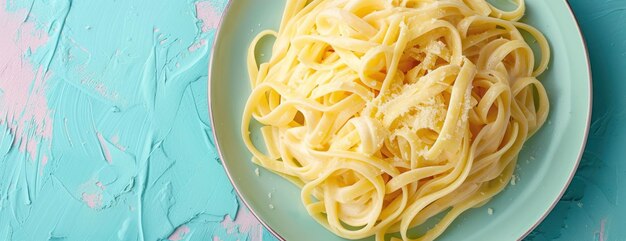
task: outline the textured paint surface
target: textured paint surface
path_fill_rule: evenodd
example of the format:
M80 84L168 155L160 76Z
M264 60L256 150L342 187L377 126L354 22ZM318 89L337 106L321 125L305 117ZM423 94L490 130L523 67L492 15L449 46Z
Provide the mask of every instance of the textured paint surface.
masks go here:
M207 110L206 76L211 43L227 0L193 1L148 1L0 0L0 240L263 240L275 240L239 202L222 168L212 143ZM619 0L570 0L588 42L594 77L594 114L589 143L580 167L569 189L554 210L526 240L599 241L626 240L625 196L626 164L622 159L626 154L626 129L620 125L626 120L625 102L626 50L626 2Z
M206 99L208 57L215 30L227 1L117 1L23 0L5 1L0 2L0 240L271 240L247 210L242 209L217 157L211 141Z

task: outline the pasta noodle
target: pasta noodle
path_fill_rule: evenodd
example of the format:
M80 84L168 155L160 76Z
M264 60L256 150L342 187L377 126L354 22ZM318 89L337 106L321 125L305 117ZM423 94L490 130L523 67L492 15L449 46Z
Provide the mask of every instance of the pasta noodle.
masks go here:
M506 12L483 0L287 0L279 31L262 31L250 45L247 62L252 90L244 110L241 130L245 144L253 156L253 162L286 178L301 187L301 201L310 215L327 229L344 238L359 239L375 235L377 240L386 240L386 234L399 232L402 240L434 240L464 211L485 204L509 183L520 150L526 140L542 126L549 112L549 99L543 86L537 78L547 67L550 56L548 43L544 36L532 26L519 22L525 11L525 1L517 0L517 8ZM255 52L259 41L267 36L275 38L270 60L258 65ZM441 213L445 214L437 224L420 237L410 237L408 230ZM259 148L251 141L250 128L253 120L260 123L264 143ZM536 65L534 53L520 31L530 34L542 50Z

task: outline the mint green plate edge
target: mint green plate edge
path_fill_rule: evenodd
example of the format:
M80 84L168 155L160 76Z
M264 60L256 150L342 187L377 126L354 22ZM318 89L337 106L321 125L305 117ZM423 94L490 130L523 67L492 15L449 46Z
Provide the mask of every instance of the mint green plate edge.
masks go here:
M234 46L240 48L228 48L233 42L222 40L230 35L245 35L247 43L261 30L269 27L276 28L276 24L267 19L281 19L284 1L230 0L220 22L213 45L209 67L208 102L213 136L219 156L231 182L243 202L269 231L281 240L343 240L323 228L309 217L300 202L298 189L280 177L261 169L259 177L254 173L257 167L250 163L248 153L240 139L239 127L242 107L246 100L249 90L246 67L244 57L229 67L229 60L237 59L236 54L247 50L248 44ZM542 4L552 12L561 25L549 33L544 32L551 41L557 29L561 42L567 46L553 46L553 58L560 56L554 52L557 48L569 50L566 57L570 70L568 77L578 80L566 86L568 91L574 85L580 84L570 96L570 108L566 134L560 132L561 140L570 143L565 145L578 153L565 153L563 170L557 174L555 180L548 184L535 180L510 187L484 207L471 210L454 223L438 240L486 240L521 240L533 230L547 215L564 193L572 179L583 153L591 120L592 89L591 72L586 44L571 8L565 0L550 1L526 0L529 6ZM487 215L484 211L494 203L499 204L513 201L514 196L527 197L538 194L543 202L535 203L530 210L502 209L495 209L495 215ZM262 3L257 10L269 9L274 16L262 18L269 12L257 11L256 21L247 23L252 28L233 28L239 24L245 25L247 21L237 21L250 16L237 16L238 9L246 2L251 5ZM549 137L533 137L529 142L532 147L522 151L517 166L522 166L522 160L538 153L542 156L542 143L535 144L536 140ZM237 92L232 94L233 88L219 91L225 80L232 87L233 80L245 88L236 88ZM546 167L527 174L532 177L539 172L541 181L549 180ZM536 136L554 134L554 128L544 127ZM240 78L235 80L223 76L224 71L238 74ZM543 194L532 193L541 186L549 190ZM521 192L507 190L526 187ZM463 229L471 229L473 233L458 231ZM572 139L564 138L563 135L574 136ZM524 168L517 171L524 176ZM510 219L516 215L524 218ZM546 155L554 157L554 151ZM513 193L513 197L501 197ZM231 98L223 99L224 93ZM257 22L264 24L256 27ZM553 119L553 110L549 119ZM289 201L283 197L292 197ZM547 128L553 131L543 131Z

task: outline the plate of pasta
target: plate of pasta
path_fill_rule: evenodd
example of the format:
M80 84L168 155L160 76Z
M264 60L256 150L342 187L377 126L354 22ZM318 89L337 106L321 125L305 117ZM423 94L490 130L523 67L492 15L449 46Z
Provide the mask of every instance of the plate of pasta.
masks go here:
M280 240L478 240L482 241L521 240L546 216L564 192L573 176L583 152L591 115L591 78L586 48L575 19L566 1L516 0L287 0L277 1L233 0L229 4L216 35L209 71L209 108L215 143L224 167L237 192L261 223Z

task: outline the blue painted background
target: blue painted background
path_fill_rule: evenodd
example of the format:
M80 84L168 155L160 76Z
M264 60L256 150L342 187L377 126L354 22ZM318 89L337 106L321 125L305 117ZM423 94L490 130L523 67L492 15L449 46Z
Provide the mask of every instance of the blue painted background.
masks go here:
M217 20L225 6L225 0L197 1L192 0L166 1L137 0L131 1L0 0L0 51L0 240L274 240L238 201L213 148L207 110L207 65ZM593 120L587 148L580 167L569 189L554 210L526 240L601 241L626 240L626 186L626 129L622 125L626 118L626 0L569 0L588 43L593 72L594 84Z

